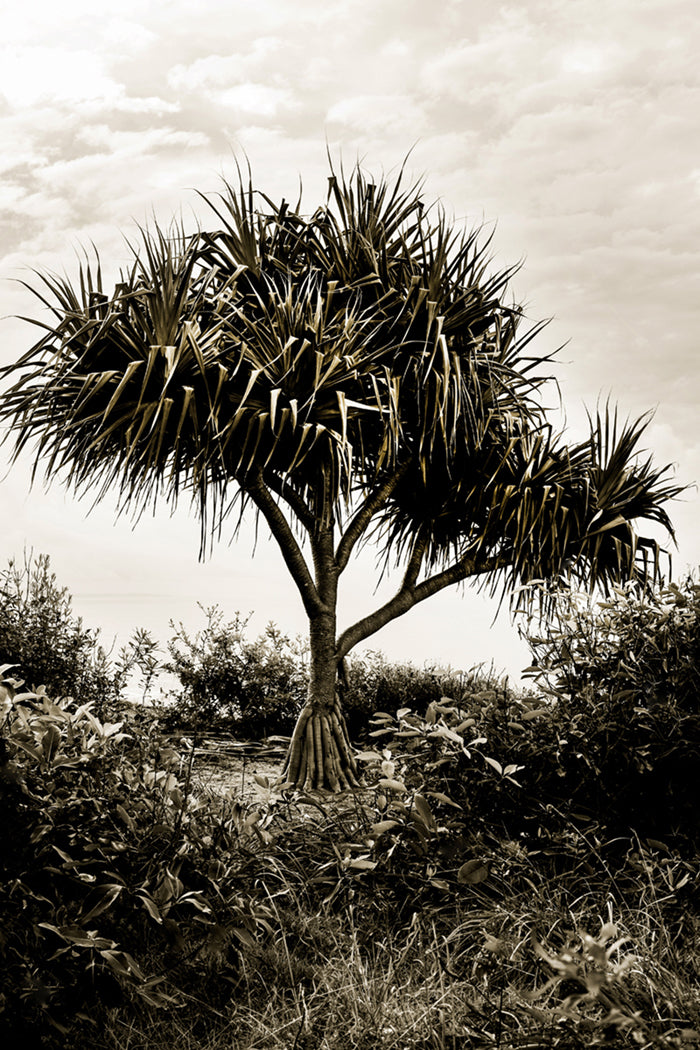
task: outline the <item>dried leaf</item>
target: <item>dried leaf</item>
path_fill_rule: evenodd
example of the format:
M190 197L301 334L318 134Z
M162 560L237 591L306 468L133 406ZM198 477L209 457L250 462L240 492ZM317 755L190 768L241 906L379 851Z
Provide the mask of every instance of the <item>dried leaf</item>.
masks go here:
M457 875L459 883L474 885L482 882L489 876L489 868L488 863L480 859L474 859L464 863L459 869Z

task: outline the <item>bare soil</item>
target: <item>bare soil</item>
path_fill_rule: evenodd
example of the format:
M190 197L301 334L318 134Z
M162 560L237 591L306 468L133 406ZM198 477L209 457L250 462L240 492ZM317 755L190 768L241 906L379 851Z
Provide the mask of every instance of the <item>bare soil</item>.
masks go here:
M262 742L252 741L235 741L228 736L212 736L200 741L195 749L193 768L194 789L212 796L227 797L249 806L269 801L269 790L264 783L272 787L281 777L289 740L285 737L274 737ZM372 792L366 788L359 791L357 798L363 800L370 797ZM335 799L326 797L324 804L332 809L342 796ZM302 802L297 805L301 810L316 809ZM259 782L256 777L262 778L263 783Z
M271 786L281 775L288 742L287 738L273 738L263 742L251 741L239 742L223 736L212 736L200 741L195 750L193 769L194 782L198 789L217 795L227 795L248 804L264 801L267 790L254 777L266 778Z
M227 757L219 763L206 760L199 761L195 757L194 774L195 782L199 788L216 795L228 795L246 803L261 801L265 798L266 790L255 779L256 775L266 778L271 785L280 777L283 765L283 759L275 762L263 759L255 760Z

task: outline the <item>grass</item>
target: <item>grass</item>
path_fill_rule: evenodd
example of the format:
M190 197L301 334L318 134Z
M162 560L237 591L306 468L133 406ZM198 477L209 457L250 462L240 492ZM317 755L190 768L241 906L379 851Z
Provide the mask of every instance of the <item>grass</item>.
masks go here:
M700 1045L700 924L695 911L695 865L661 846L633 840L604 842L597 827L570 827L557 838L543 834L540 848L493 834L464 834L451 867L424 857L394 865L384 855L375 868L351 868L347 862L375 816L371 800L346 797L331 804L323 797L272 795L262 821L267 830L254 854L240 861L241 886L257 890L267 904L268 923L261 937L229 954L207 960L213 981L201 980L197 996L179 992L177 1010L153 1013L139 1021L114 1015L102 1045L132 1050L304 1050L438 1050L605 1047L691 1047ZM488 877L473 883L457 883L458 861L477 852L487 860ZM208 804L219 808L222 821L234 800L208 795Z

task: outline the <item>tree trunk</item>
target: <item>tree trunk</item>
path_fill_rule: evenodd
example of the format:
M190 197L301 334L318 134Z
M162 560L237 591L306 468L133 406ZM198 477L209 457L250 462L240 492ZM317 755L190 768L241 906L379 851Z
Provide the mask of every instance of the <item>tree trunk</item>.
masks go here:
M305 790L323 789L335 792L359 786L356 766L346 728L338 686L338 664L335 640L335 616L324 614L314 618L310 624L310 676L308 700L299 717L292 736L283 771L283 779L288 785Z

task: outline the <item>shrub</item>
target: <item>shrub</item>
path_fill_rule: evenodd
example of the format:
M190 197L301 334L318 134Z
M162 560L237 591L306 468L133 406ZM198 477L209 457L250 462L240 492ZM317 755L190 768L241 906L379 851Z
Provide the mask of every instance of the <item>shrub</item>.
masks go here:
M432 821L433 831L438 827L436 821L446 826L468 826L472 831L504 829L508 835L515 836L525 827L534 810L532 799L523 786L522 776L529 747L523 746L528 735L525 725L541 708L540 700L514 696L504 683L475 681L456 701L446 697L430 703L422 714L405 707L393 712L378 712L373 719L373 748L359 757L382 771L379 786L390 796L393 791L419 792L439 808L440 815ZM514 746L513 735L516 724L524 731L519 746ZM432 822L418 812L418 819L424 825ZM405 786L400 790L393 781Z
M616 589L610 599L594 603L587 595L565 590L558 592L554 605L554 616L543 633L527 635L539 672L539 678L552 684L556 694L578 695L590 686L597 694L629 694L636 705L651 708L656 704L671 702L690 714L700 712L700 586L690 574L680 583L640 593L632 585Z
M162 668L179 679L181 689L170 692L172 719L186 725L226 726L238 734L250 737L291 733L308 693L308 645L301 638L291 639L271 623L256 640L248 640L245 634L248 620L237 614L227 622L220 607L202 608L206 625L192 634L179 623L167 645L169 660ZM350 733L357 739L366 734L373 711L410 705L420 708L448 693L461 691L468 676L436 665L419 668L411 664L390 661L378 650L350 657L346 666L343 705Z
M569 695L563 689L514 693L504 682L472 681L454 698L443 697L422 711L408 707L376 713L370 738L375 748L367 752L374 762L396 768L390 777L446 808L435 820L454 825L456 806L463 824L486 835L496 834L541 845L549 835L557 836L572 822L579 828L601 829L599 834L626 840L633 834L678 845L700 843L700 816L697 805L697 782L700 771L700 718L669 698L646 707L631 690L609 692L588 683Z
M93 1046L97 1027L113 1009L135 1016L140 1010L184 1004L180 989L196 990L204 981L212 984L212 994L230 994L232 969L236 973L236 949L249 945L266 914L239 886L236 855L248 839L256 840L256 818L233 806L227 816L212 811L189 793L188 766L172 748L160 746L143 724L128 733L122 723L103 723L94 716L92 703L79 705L71 699L52 700L42 693L5 693L0 702L0 905L3 920L0 938L0 1026L5 1036L43 1046L64 1045L68 1033L74 1046ZM210 974L212 959L219 960L215 979Z
M347 686L343 698L344 708L349 731L356 740L367 733L372 715L377 710L395 710L407 706L417 710L423 710L432 702L445 695L461 695L470 675L434 664L418 667L412 663L389 661L381 651L372 650L360 655L351 655L347 662Z
M204 628L191 635L180 623L167 644L170 659L163 668L178 677L181 687L179 691L171 691L173 718L188 725L225 725L243 736L260 736L272 733L290 733L306 697L308 677L303 643L292 641L272 624L254 641L246 640L245 629L248 621L237 613L232 621L225 621L223 613L217 606L202 609L206 619Z
M107 656L98 643L99 631L87 629L72 610L72 599L67 589L58 585L55 574L51 570L49 556L28 553L20 566L13 558L0 574L0 664L12 666L13 676L27 683L29 688L43 687L53 696L71 695L102 704L114 699L119 691L121 679L119 670L111 667Z
M641 594L631 587L617 589L610 599L595 604L578 594L564 591L557 596L554 618L545 633L530 637L539 683L554 703L553 716L560 739L559 773L572 800L598 813L606 810L611 818L658 836L685 834L697 839L700 832L700 820L696 800L696 785L700 770L700 588L691 575L679 585L673 584Z

